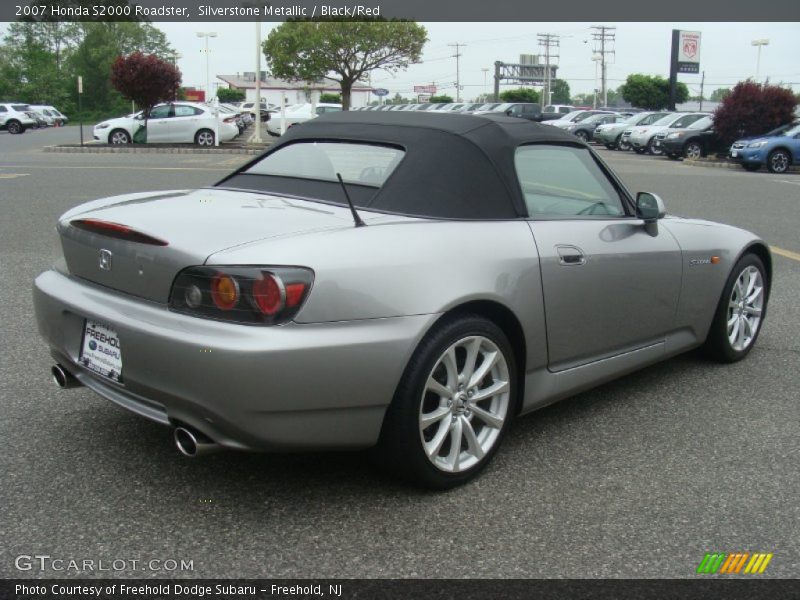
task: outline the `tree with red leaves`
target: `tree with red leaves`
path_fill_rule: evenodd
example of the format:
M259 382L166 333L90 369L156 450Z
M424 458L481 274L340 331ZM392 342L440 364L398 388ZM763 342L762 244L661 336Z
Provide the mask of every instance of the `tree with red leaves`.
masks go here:
M159 58L155 55L146 55L140 52L135 52L127 56L119 56L111 67L111 83L125 98L134 102L143 109L144 125L145 130L151 109L158 103L176 99L182 78L180 71L172 64Z
M794 120L794 110L798 102L792 91L775 85L761 85L749 80L737 84L730 93L724 98L714 114L715 128L722 142L728 144L742 137L760 135Z

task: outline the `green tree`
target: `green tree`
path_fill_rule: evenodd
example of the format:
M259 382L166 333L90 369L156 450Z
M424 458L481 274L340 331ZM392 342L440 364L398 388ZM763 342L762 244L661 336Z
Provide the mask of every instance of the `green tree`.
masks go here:
M341 85L343 110L349 110L353 83L363 79L372 71L378 69L393 72L405 69L411 64L419 62L427 36L425 28L412 21L387 21L381 18L364 21L340 20L290 20L273 29L263 44L267 65L274 77L297 81L315 81L329 75Z
M520 88L516 89L506 90L500 93L500 100L503 102L529 102L536 103L540 102L540 93L532 88Z
M429 102L434 103L453 103L454 99L450 96L446 94L441 94L439 95L435 95L431 96Z
M721 102L725 98L731 93L731 89L727 88L718 88L713 91L710 96L710 100L714 102Z
M244 101L246 96L244 91L236 89L226 88L221 87L217 89L217 96L220 102L226 103L235 102L239 102Z
M554 79L551 83L551 104L570 104L570 88L568 83L562 79Z
M390 104L397 105L402 104L408 104L413 103L416 101L403 97L400 93L396 93L391 99L387 99L385 103Z
M618 90L626 101L631 103L635 107L653 110L660 110L668 107L669 101L669 81L659 76L650 76L642 74L630 74L623 85ZM676 103L686 102L690 96L686 85L679 82L676 87Z
M322 93L320 96L319 102L326 103L341 104L341 95L332 93Z

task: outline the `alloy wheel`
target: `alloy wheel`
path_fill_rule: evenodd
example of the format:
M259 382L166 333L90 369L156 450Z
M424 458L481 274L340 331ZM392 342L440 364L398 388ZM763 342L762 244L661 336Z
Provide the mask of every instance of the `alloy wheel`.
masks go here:
M111 144L129 144L129 138L128 134L122 131L115 131L111 136Z
M777 151L772 154L769 159L770 170L775 173L784 173L788 169L789 163L789 159L786 153L781 151Z
M203 131L197 134L197 141L198 145L205 146L210 146L214 144L214 138L213 133L207 131Z
M756 267L751 265L746 267L738 276L732 290L728 305L727 316L727 330L728 340L733 350L740 352L749 347L755 338L761 323L764 301L764 285L761 273Z
M21 125L15 121L11 121L13 122L8 123L7 128L8 132L11 134L17 134L21 133Z
M432 464L441 471L456 473L470 469L482 460L496 444L508 414L510 403L510 381L508 362L499 347L486 336L468 336L454 343L439 357L426 382L419 410L419 430L424 452Z
M696 143L691 143L687 145L685 152L685 157L694 160L700 158L702 155L702 151L700 146Z

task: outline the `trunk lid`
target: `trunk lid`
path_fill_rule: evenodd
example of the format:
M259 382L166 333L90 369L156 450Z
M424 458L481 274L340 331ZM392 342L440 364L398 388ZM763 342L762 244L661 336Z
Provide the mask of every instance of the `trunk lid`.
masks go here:
M177 273L186 267L203 264L210 255L226 249L264 239L332 229L353 227L353 220L347 208L269 195L210 189L189 192L158 193L145 196L140 195L92 203L83 210L79 207L63 215L58 225L64 256L71 274L107 287L161 303L167 303L172 283ZM69 223L79 219L89 219L123 225L136 232L165 241L167 245L155 245L119 239L106 234L77 228ZM269 264L269 257L264 257L264 264Z

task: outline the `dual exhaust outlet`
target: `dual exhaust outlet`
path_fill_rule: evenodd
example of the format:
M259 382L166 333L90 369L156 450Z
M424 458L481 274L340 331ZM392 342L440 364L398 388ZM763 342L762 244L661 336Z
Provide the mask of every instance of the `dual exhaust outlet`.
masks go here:
M174 428L174 442L177 449L181 454L187 457L192 458L218 451L222 448L218 444L200 432L188 427L182 426ZM69 371L59 364L55 364L51 369L51 373L52 379L57 386L62 389L67 389L81 386L82 385Z

